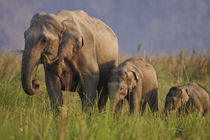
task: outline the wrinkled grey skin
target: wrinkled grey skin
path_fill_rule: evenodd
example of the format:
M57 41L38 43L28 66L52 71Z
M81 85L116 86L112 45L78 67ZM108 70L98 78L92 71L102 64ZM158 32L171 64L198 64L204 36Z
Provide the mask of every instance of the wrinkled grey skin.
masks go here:
M166 97L165 106L164 112L168 115L170 111L174 110L178 110L179 112L180 113L184 111L186 113L190 112L188 111L193 111L198 115L205 115L209 116L210 114L210 99L208 91L205 89L200 85L196 83L190 83L185 85L174 87L172 87Z
M154 111L158 111L158 83L157 79L156 72L153 67L153 66L147 63L142 59L137 57L135 57L127 60L122 63L112 71L112 75L108 83L109 95L113 114L118 113L121 108L124 99L127 99L130 107L130 113L137 112L141 109L141 113L143 113L145 109L147 101L151 109L154 113Z
M89 16L83 10L75 11L68 11L62 10L55 14L39 13L35 14L31 20L30 27L24 32L25 42L25 46L22 59L22 69L21 74L22 86L25 92L29 95L33 95L39 91L40 84L38 80L32 80L34 70L38 63L43 63L45 72L45 80L52 107L59 111L59 107L63 105L62 90L71 91L78 91L82 101L82 106L84 110L89 106L93 106L96 95L96 90L101 91L102 87L104 89L101 94L100 92L99 107L102 108L107 100L107 81L112 68L118 65L118 42L117 38L112 30L100 20ZM42 61L41 58L42 54L46 54L49 60L47 61Z

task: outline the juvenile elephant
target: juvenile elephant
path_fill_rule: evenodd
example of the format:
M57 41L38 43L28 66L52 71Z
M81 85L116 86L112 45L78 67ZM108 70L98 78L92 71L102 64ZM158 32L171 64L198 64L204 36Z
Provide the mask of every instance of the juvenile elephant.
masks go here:
M100 93L99 106L101 108L103 107L107 99L106 92L107 94L107 81L110 73L113 67L117 66L118 62L118 41L116 36L112 30L100 20L90 16L85 12L81 10L75 11L67 11L63 10L54 14L40 13L35 14L31 20L30 27L24 32L25 46L22 59L22 65L21 74L22 86L24 90L28 95L32 95L39 91L40 84L38 80L32 80L33 72L38 63L42 63L44 65L46 86L50 99L52 107L59 111L59 107L63 105L62 90L79 92L80 97L82 101L82 105L83 111L87 107L93 105L96 97L96 91L104 90Z
M198 115L201 113L208 116L210 115L210 100L208 91L205 89L200 85L196 83L191 83L184 85L170 88L170 89L166 97L165 106L164 112L168 115L171 110L178 110L180 114L181 112L182 111L186 111L184 112L188 113L190 109L190 111L196 111L194 112Z
M120 64L119 66L112 70L112 72L108 85L110 100L112 109L112 113L117 113L121 108L124 99L127 99L130 107L130 113L137 112L140 108L142 113L144 112L146 105L147 101L151 109L154 113L154 111L158 111L158 83L155 68L154 70L153 66L144 61L142 58L135 57L127 60Z

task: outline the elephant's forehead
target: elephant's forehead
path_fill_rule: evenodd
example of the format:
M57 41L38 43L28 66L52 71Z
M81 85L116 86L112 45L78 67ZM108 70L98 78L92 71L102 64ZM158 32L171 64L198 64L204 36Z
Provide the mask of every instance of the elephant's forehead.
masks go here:
M121 81L122 82L115 81L111 81L113 82L109 82L108 85L110 89L117 89L122 86L126 86L126 84L125 83Z
M47 25L39 25L41 24L38 25L33 27L29 30L28 35L29 38L34 38L34 39L38 38L37 39L41 37L41 36L45 36L45 37L50 39L53 40L57 38L58 38L58 37L54 31L53 31L52 27L49 26L51 25L45 26Z
M124 71L120 70L116 70L118 71L114 71L112 74L111 79L110 77L111 81L115 81L120 82L124 80L125 80L126 76Z
M111 87L115 87L120 85L120 83L118 82L112 82L108 83L108 86Z
M180 98L178 96L174 94L175 95L169 96L166 98L169 100L176 100Z
M125 76L126 70L123 68L119 69L117 69L114 71L114 75L120 77L124 77Z
M50 29L44 28L42 34L44 36L52 40L59 38L58 37L56 33L52 30Z
M108 85L109 91L111 92L115 91L120 87L120 83L116 82L109 82Z

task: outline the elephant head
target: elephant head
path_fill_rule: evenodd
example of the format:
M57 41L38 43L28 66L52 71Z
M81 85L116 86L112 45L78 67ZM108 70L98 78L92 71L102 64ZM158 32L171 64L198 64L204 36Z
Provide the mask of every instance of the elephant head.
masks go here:
M165 107L164 111L166 114L167 115L168 115L170 111L179 109L180 108L184 105L186 104L186 103L189 99L188 90L185 88L181 88L181 89L177 87L172 87L169 91L169 92L166 97L165 102Z
M112 75L108 83L108 85L110 100L112 109L112 113L117 113L119 111L118 106L119 104L126 96L128 94L135 88L139 79L138 75L135 70L134 72L133 70L124 71L118 70L120 71L113 71Z
M78 50L83 44L83 40L81 35L75 26L75 22L72 20L67 20L63 17L59 17L58 14L37 13L33 16L31 20L30 27L26 30L24 34L25 42L25 46L22 59L21 78L23 88L25 92L29 95L35 94L39 90L40 84L38 80L32 80L33 74L34 69L39 62L46 64L46 66L56 61L60 58L63 58ZM47 58L48 62L41 62L41 58L44 53Z

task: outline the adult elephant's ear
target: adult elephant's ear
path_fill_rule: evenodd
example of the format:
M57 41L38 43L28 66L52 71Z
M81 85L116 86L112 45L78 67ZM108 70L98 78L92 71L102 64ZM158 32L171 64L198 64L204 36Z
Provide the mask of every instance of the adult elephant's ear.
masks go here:
M180 90L182 91L182 95L181 99L183 104L187 102L189 99L188 91L189 90L185 89Z
M74 55L72 54L78 51L84 46L84 42L83 37L77 25L74 21L75 20L66 20L62 22L63 28L62 32L61 33L60 38L61 42L58 49L58 58L61 60L66 57L69 56Z

